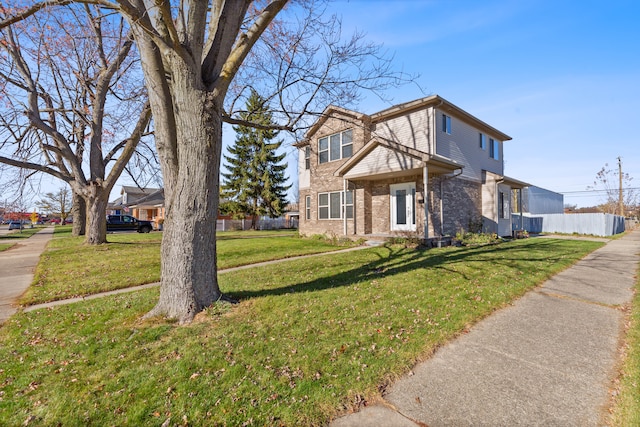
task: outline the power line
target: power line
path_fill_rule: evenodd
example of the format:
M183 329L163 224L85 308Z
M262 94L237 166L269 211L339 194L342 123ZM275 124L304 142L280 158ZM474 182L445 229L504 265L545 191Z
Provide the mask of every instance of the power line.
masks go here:
M559 192L560 194L567 195L575 194L590 193L608 193L611 191L617 191L617 189L613 190L599 189L596 189L592 190L579 190L571 191ZM640 190L640 187L630 187L626 188L623 188L623 191L625 191Z

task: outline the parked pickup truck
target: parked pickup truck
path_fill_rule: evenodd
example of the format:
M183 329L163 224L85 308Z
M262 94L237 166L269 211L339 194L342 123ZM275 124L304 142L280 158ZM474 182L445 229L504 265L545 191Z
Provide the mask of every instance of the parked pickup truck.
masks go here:
M133 216L127 215L107 215L107 231L136 231L140 233L148 233L153 229L152 222L144 220L139 220Z

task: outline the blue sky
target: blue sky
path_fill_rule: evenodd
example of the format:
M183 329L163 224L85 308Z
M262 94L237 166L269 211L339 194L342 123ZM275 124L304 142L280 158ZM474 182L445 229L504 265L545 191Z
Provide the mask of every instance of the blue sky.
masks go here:
M513 140L505 143L505 173L509 176L565 195L565 203L581 206L593 206L603 201L603 196L584 191L594 182L596 173L607 163L615 169L618 155L623 158L623 170L633 177L632 187L640 187L640 31L640 0L336 0L330 4L330 11L342 15L344 35L349 36L356 29L365 32L368 40L383 44L388 53L395 56L395 69L420 75L415 85L408 85L387 94L395 105L435 93L511 136ZM370 95L356 109L365 113L373 113L391 106ZM289 146L289 175L296 180L296 150ZM226 144L234 141L234 132L225 132ZM117 185L110 200L118 196L121 188ZM132 185L124 176L118 184Z
M391 93L393 105L431 94L437 94L511 136L513 140L505 143L505 172L508 176L554 191L565 193L565 203L581 206L593 206L603 201L602 196L583 192L594 182L596 173L607 163L617 169L617 157L622 156L623 170L634 178L632 187L640 187L640 11L640 1L546 0L338 0L331 4L331 9L342 15L345 35L356 29L366 32L368 40L380 43L394 56L396 69L419 74L418 86L409 85ZM365 113L372 113L390 106L373 97L369 97L356 109Z

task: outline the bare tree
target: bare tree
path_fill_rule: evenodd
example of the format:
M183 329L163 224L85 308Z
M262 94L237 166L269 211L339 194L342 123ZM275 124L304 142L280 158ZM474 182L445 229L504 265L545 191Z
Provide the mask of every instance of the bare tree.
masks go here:
M629 174L622 171L622 160L618 157L619 163L617 170L611 169L607 162L596 175L593 186L588 187L589 190L598 190L604 192L605 200L598 207L602 212L620 215L624 216L626 212L634 212L639 203L637 189L632 186L633 178Z
M44 196L37 204L40 209L50 214L59 216L62 224L64 224L70 213L72 206L72 196L71 192L68 188L62 187L55 192L47 192Z
M134 49L134 41L124 19L104 16L102 9L95 6L77 4L62 9L45 7L37 14L30 14L23 20L0 29L0 98L0 162L34 173L47 173L69 184L76 200L74 233L83 234L85 217L88 223L86 241L92 245L106 242L106 209L110 192L132 156L150 121L151 116ZM5 7L4 14L14 13Z
M117 12L129 22L140 54L154 120L155 140L164 180L166 216L161 258L162 270L160 299L148 316L160 315L188 322L205 307L224 297L217 283L215 221L219 200L219 180L222 140L222 123L261 127L241 119L236 106L244 106L252 89L263 95L273 108L281 107L274 115L278 129L295 132L307 126L306 117L317 118L329 103L347 106L357 101L362 90L373 90L380 94L388 87L402 81L403 75L391 71L391 58L384 57L379 46L366 43L359 33L343 41L339 20L334 16L324 17L323 1L252 0L183 0L179 2L164 0L92 0L97 4ZM0 26L4 27L40 12L46 6L80 1L35 2L30 8L9 15Z

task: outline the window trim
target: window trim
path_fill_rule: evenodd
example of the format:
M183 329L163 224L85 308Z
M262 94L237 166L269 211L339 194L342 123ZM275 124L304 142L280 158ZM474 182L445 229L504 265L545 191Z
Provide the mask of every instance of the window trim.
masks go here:
M321 164L328 163L352 157L353 153L353 129L345 129L343 131L329 135L324 136L318 139L318 163ZM350 148L350 152L349 155L345 155L345 148ZM345 142L345 134L349 134L350 136L347 142ZM338 136L338 140L334 139Z
M346 214L346 219L353 219L354 213L354 194L353 190L347 190L348 193L351 193L351 203L346 203L344 191L324 192L317 194L318 208L317 219L322 221L329 220L344 220ZM339 217L332 216L332 208L335 208L332 203L338 193L340 202L339 211ZM322 196L326 196L327 201L325 205L320 200ZM350 216L347 211L350 206L351 210ZM322 211L326 212L326 217L323 217Z

